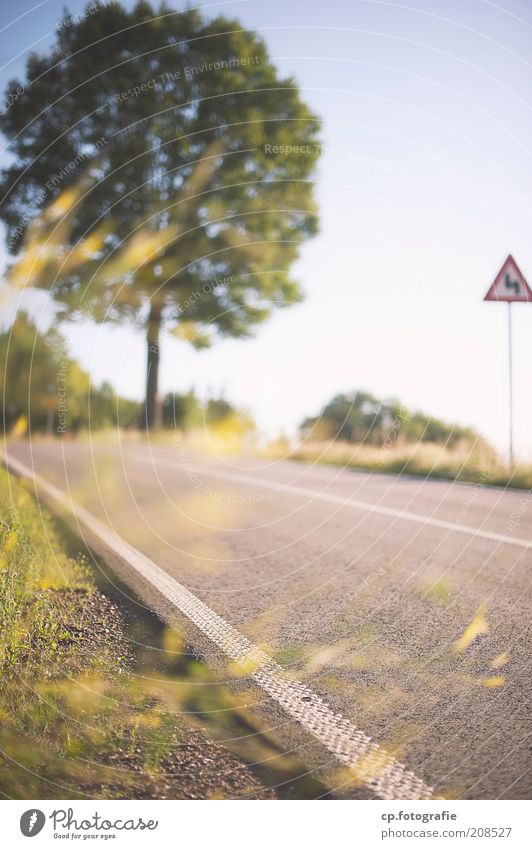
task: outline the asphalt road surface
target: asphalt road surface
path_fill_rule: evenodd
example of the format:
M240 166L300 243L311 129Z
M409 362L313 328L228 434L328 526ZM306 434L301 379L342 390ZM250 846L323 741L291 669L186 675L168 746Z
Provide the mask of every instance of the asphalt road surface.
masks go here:
M13 442L7 452L66 493L183 585L356 727L399 760L438 796L454 798L528 798L530 794L530 671L527 665L532 554L532 493L284 462L194 456L177 440L172 446L55 441ZM307 764L333 770L329 752L321 756L295 720L278 711L265 692L255 708ZM339 771L335 775L340 795L371 798L371 786L360 787ZM198 646L209 661L209 642L198 638Z

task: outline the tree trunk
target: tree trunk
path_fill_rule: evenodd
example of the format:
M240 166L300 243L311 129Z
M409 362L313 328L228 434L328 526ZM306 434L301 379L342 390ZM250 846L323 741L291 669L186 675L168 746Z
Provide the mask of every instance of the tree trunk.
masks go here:
M158 390L158 380L160 353L159 342L161 323L161 308L152 303L148 320L147 339L147 372L145 414L146 429L159 429L162 424L162 402Z

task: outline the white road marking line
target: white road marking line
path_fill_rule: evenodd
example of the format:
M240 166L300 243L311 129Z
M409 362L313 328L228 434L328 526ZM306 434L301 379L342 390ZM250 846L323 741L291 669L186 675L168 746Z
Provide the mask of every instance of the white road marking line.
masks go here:
M209 467L186 463L186 469L197 474L241 483L252 484L282 492L290 493L307 497L312 500L319 500L372 513L410 521L422 525L435 527L501 543L508 544L532 550L532 540L515 537L505 534L484 530L460 523L443 520L410 511L379 505L373 503L289 484L284 484L271 481L265 478L213 469ZM177 461L167 460L156 455L147 456L134 452L123 453L155 466L159 465L180 469L186 474L183 464Z
M4 455L3 460L6 467L20 476L31 480L38 491L74 515L79 524L88 530L122 561L131 567L178 609L205 635L233 660L249 671L248 676L308 732L322 744L339 762L352 770L354 779L374 792L379 798L412 800L433 798L433 792L431 787L340 714L335 714L324 699L314 693L310 687L290 677L283 668L181 584L81 506L76 504L57 488L16 459Z

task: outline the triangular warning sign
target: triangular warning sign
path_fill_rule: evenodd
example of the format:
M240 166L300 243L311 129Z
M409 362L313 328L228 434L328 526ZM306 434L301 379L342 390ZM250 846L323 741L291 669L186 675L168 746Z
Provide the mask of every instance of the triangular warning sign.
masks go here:
M510 254L503 264L494 281L484 298L485 301L493 301L512 302L517 301L532 302L532 291L514 259Z

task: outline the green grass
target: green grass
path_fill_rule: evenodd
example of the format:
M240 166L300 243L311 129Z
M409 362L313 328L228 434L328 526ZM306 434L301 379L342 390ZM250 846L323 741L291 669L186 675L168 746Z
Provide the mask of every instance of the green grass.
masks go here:
M450 448L434 443L392 443L387 446L358 445L340 441L321 442L308 440L302 442L293 450L280 446L272 445L268 453L272 456L282 456L307 462L327 464L392 474L405 474L487 485L527 489L532 488L532 467L525 464L518 464L511 470L487 443L480 441L474 446L463 443Z
M45 529L41 515L33 499L17 482L10 478L4 469L0 468L0 533L0 622L2 638L0 645L0 669L4 679L30 672L37 676L45 669L55 668L67 659L71 660L76 656L72 650L77 636L63 626L64 601L61 591L74 589L85 593L90 587L87 565L82 556L72 559L65 551L51 522Z
M311 798L326 793L326 786L306 773L295 759L282 753L277 742L261 728L246 706L253 700L242 686L237 696L211 674L205 665L189 654L178 633L152 615L114 580L107 583L103 563L96 570L72 534L41 507L21 483L0 467L0 672L0 795L11 798L229 798L251 795L272 797L265 787L279 783L285 797ZM214 741L235 740L231 749ZM251 770L247 763L265 764Z

